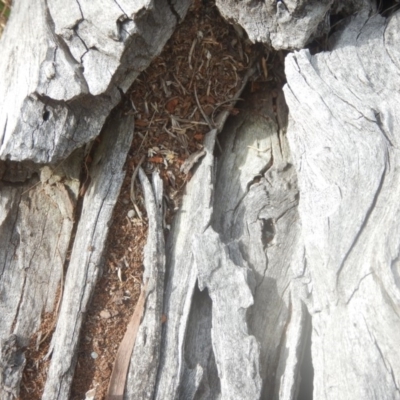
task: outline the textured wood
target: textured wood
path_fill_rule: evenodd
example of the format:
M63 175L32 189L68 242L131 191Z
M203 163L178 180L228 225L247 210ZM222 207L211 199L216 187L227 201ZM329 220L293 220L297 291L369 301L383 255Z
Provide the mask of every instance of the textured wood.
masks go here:
M251 286L254 297L254 304L247 314L248 329L256 338L260 346L260 372L263 383L262 398L270 398L279 391L279 377L276 373L284 341L285 331L291 319L291 311L292 303L290 286L292 277L291 258L296 248L298 239L297 214L297 185L295 171L291 165L290 154L285 134L287 122L287 110L284 104L282 92L267 86L263 91L246 97L246 104L240 115L225 127L222 145L224 150L218 164L213 220L213 226L221 235L222 240L229 246L231 258L237 265L249 265L251 272ZM274 106L278 111L274 114Z
M1 299L0 306L1 323L0 328L0 338L6 338L12 333L17 334L20 346L26 346L32 333L38 330L43 312L53 311L56 294L61 279L75 216L75 209L79 188L79 163L82 158L82 153L78 151L62 164L52 169L48 167L37 168L36 174L26 170L20 164L18 169L15 164L3 165L5 170L1 184L0 231L0 295ZM13 167L21 172L12 172ZM38 173L42 179L37 178Z
M305 380L302 369L311 331L314 399L400 399L399 322L400 309L399 228L399 102L399 12L387 20L376 14L369 0L345 2L296 0L237 3L226 0L216 1L223 14L246 29L250 38L284 49L300 48L314 37L329 31L329 12L356 13L340 24L325 52L312 56L305 50L287 55L285 96L289 107L288 147L286 136L288 113L281 91L267 84L262 92L247 94L240 113L228 123L218 138L223 152L213 149L219 126L207 135L204 156L198 160L165 247L164 241L161 180L155 174L151 185L141 173L149 216L149 239L145 251L146 306L130 363L125 399L297 399ZM68 399L81 325L99 274L111 215L124 174L122 170L131 139L133 117L114 116L109 120L94 158L89 188L83 200L82 213L76 214L82 146L98 134L111 108L119 100L118 87L124 90L159 50L176 25L178 14L185 14L188 3L152 2L101 1L95 5L80 1L67 6L58 1L18 1L1 44L4 54L0 61L0 105L4 111L0 116L0 337L1 341L0 386L1 398L17 397L24 361L21 350L40 326L42 312L54 311L74 224L78 224L67 274L59 317L49 354L51 361L43 399Z
M109 384L106 397L106 400L122 400L123 398L131 356L135 343L138 331L143 317L145 306L147 284L143 286L140 295L131 318L128 324L126 331L117 351Z
M214 157L213 152L217 130L213 130L206 135L204 148L206 152L196 172L188 184L186 190L187 194L183 199L181 209L175 217L166 250L167 275L166 290L164 297L164 313L168 319L163 328L160 363L156 385L155 399L175 398L178 394L185 365L183 350L185 343L185 337L192 299L196 284L197 274L193 264L193 256L191 250L192 235L203 231L209 225L212 209L212 186Z
M159 363L162 323L163 298L164 294L165 256L165 249L163 225L163 183L157 172L153 172L151 185L143 171L139 169L139 176L144 190L146 207L149 223L148 239L144 251L144 280L147 286L146 306L143 318L137 336L131 359L125 394L125 399L153 399Z
M0 325L0 338L6 341L11 333L15 335L18 346L26 346L32 334L39 330L42 312L58 311L55 302L56 294L62 279L64 266L74 223L78 226L64 287L60 292L64 294L56 331L52 341L52 360L44 396L52 399L67 398L73 374L77 347L83 315L89 302L101 269L102 259L109 223L124 175L122 170L131 141L133 128L133 117L114 116L109 122L102 137L102 142L96 152L90 173L93 181L86 194L80 219L76 214L76 205L80 183L79 177L83 151L79 150L57 167L40 167L24 168L23 164L3 163L3 176L1 196L1 239L0 253L2 268L0 278L0 313L2 321ZM5 381L15 379L11 375L6 377ZM44 335L39 333L39 339Z
M365 9L370 10L375 8L375 3L369 0L291 0L279 1L273 0L240 2L233 0L217 0L216 3L222 15L230 21L242 27L247 33L252 42L262 42L272 46L276 50L289 50L302 48L314 38L323 36L328 34L330 27L330 13L335 14L339 12L349 14Z
M287 84L285 92L292 118L289 127L289 139L299 179L301 231L304 249L298 253L299 276L304 278L303 297L312 316L312 352L314 371L314 399L400 399L400 359L399 334L400 329L399 228L400 163L399 85L399 36L400 12L387 20L378 15L360 14L347 20L342 30L335 35L331 44L332 51L312 56L305 50L289 55L286 61Z
M0 354L0 398L3 400L13 400L14 398L18 398L20 389L20 383L23 371L26 361L25 357L17 342L17 335L10 335L10 337L1 341Z
M57 0L28 2L19 0L13 2L13 12L1 39L0 84L0 161L1 188L0 201L0 339L6 340L14 333L18 346L24 346L39 328L42 312L59 312L59 303L55 304L56 293L65 294L58 326L52 344L52 360L44 398L67 398L74 370L75 354L83 314L91 297L101 265L101 259L112 211L123 176L122 168L130 143L133 118L114 120L105 136L109 152L102 143L103 154L97 152L98 164L91 173L92 184L85 198L80 221L76 214L80 169L83 157L83 146L98 135L110 111L120 99L119 90L126 91L136 77L160 51L189 5L189 1L180 2L175 7L166 0L133 2L104 0L95 4L83 1L66 4ZM66 265L66 253L70 245L72 228L79 223L70 266ZM5 377L4 382L12 380L18 389L20 374ZM62 281L64 264L68 269L64 291ZM39 333L39 340L47 332Z
M34 0L30 1L16 0L13 4L13 11L1 39L0 82L0 159L29 160L39 163L56 163L98 135L110 111L121 98L118 88L125 92L140 72L148 66L155 55L159 54L176 26L178 17L184 17L190 1L179 1L174 8L168 0L115 1L104 0L93 3L89 1L75 1L68 3L58 0Z
M221 398L233 399L242 398L260 398L262 381L260 375L258 360L260 355L259 345L255 337L249 334L246 322L246 310L253 305L253 297L248 282L249 271L243 263L238 265L231 259L231 248L222 242L219 235L209 226L205 231L192 237L192 250L194 257L194 266L197 270L198 284L200 291L207 289L212 302L212 325L211 337L213 350L220 383ZM209 371L202 371L203 375Z
M75 216L75 208L79 187L79 163L82 158L82 152L78 151L62 164L53 169L47 167L37 168L37 172L12 163L3 163L4 170L1 184L0 219L0 314L1 318L0 331L0 339L7 343L11 336L16 346L21 347L28 345L31 335L39 329L42 315L57 308L55 302L57 290L62 291L62 277ZM7 373L12 375L3 378L6 383L12 378L16 394L19 383L14 380L21 377L22 370L16 375L14 371L20 363L11 366ZM38 342L43 337L46 332L38 332ZM40 173L40 180L36 177Z
M83 200L82 210L66 275L64 293L56 329L53 335L51 347L51 360L44 392L42 399L68 399L76 361L78 344L82 322L102 267L103 255L112 214L125 174L123 168L132 138L133 128L133 116L124 117L118 113L108 120L101 137L101 143L95 153L90 171L92 181Z

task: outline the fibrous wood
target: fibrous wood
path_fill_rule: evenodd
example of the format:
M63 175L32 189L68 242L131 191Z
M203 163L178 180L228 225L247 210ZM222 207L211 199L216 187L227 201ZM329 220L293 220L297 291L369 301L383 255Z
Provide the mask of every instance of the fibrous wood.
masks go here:
M168 319L163 330L161 356L155 395L155 399L174 398L179 394L181 380L184 375L190 377L188 390L194 394L201 380L202 370L201 366L191 373L185 371L185 360L183 351L187 326L193 295L195 289L197 276L193 263L193 256L191 250L192 235L205 229L209 223L212 210L213 151L215 142L216 130L212 130L205 139L205 148L206 154L203 158L199 167L187 187L188 194L183 200L182 207L175 219L167 246L167 273L166 292L164 298L164 313ZM195 194L190 191L194 187Z
M281 91L267 86L265 90L247 97L245 110L225 128L224 142L224 150L218 164L213 220L213 225L229 248L232 259L239 265L246 265L250 267L251 286L254 297L254 304L246 315L250 331L255 337L260 346L260 355L259 362L262 380L262 394L260 398L277 398L280 377L277 373L278 363L284 351L285 331L291 319L292 303L299 300L292 298L291 287L292 272L291 259L296 248L298 239L297 212L297 185L295 172L292 166L286 138L287 111Z
M0 220L0 313L1 317L0 338L7 341L12 333L17 348L27 346L33 333L37 332L40 326L42 314L53 311L56 307L55 301L57 292L60 288L75 216L75 209L79 188L79 162L82 158L82 152L78 151L63 163L54 168L33 166L29 169L14 163L3 163L3 179L1 183ZM44 336L48 332L38 332L38 343Z
M279 392L279 378L274 379L281 357L288 354L281 347L283 333L289 323L291 295L290 284L291 279L290 260L297 244L297 198L296 177L290 164L285 132L287 112L280 92L268 87L262 95L245 98L248 104L239 116L225 127L222 144L223 151L216 169L213 153L216 130L210 131L205 142L205 154L187 186L181 209L177 214L167 246L167 278L164 301L164 313L166 317L161 339L161 357L156 384L155 398L209 399L246 399L267 398ZM300 322L295 320L291 351L297 355L302 345L302 317ZM145 398L143 392L130 392L131 397ZM292 362L291 373L298 374L298 363ZM274 104L279 107L279 113L274 113ZM127 381L128 388L137 383ZM144 346L137 343L139 351ZM258 103L257 111L252 109Z
M132 140L133 126L133 116L124 117L118 113L108 120L101 138L101 143L96 151L90 171L90 175L92 180L83 201L82 210L73 245L65 280L64 293L56 329L53 335L50 352L51 360L46 383L42 399L68 399L77 356L77 349L82 322L101 271L109 224L125 173L123 167Z
M149 230L147 242L144 249L144 280L146 287L145 310L135 343L135 349L132 354L126 388L125 398L152 399L154 395L156 381L159 364L161 340L165 269L165 246L163 224L163 183L157 172L153 172L152 183L150 183L144 172L139 169L139 175L144 191L146 207L149 223Z
M18 344L17 336L11 334L9 338L1 340L0 349L0 397L4 400L13 400L14 398L18 398L20 390L20 382L22 378L22 374L26 363L26 359L22 350Z
M116 2L106 1L94 3L78 1L70 3L36 0L31 2L13 1L13 12L1 39L0 82L0 160L1 191L0 200L0 317L0 338L7 341L13 332L17 347L26 346L34 332L38 333L37 346L51 332L38 332L43 312L57 312L63 298L59 324L53 341L52 360L44 398L67 398L73 373L82 317L92 294L99 272L109 224L123 175L122 168L130 145L133 117L114 119L104 136L109 150L100 147L97 164L91 172L92 183L85 197L82 214L76 214L81 164L84 156L84 146L100 133L107 116L136 77L160 51L189 5L188 1L180 2L175 7L167 1ZM66 259L74 225L79 225L70 268ZM4 363L3 368L9 375L3 382L13 380L16 389L22 374L12 376ZM64 267L70 271L63 286Z
M251 41L265 43L277 50L286 49L301 49L314 38L320 38L329 34L330 24L330 13L344 12L350 14L364 9L371 10L375 5L369 0L341 0L337 1L331 0L274 0L238 2L234 0L217 0L217 5L222 15L230 21L242 27L247 33Z
M323 399L396 399L400 398L400 359L399 334L400 329L399 230L399 142L400 128L398 114L399 100L399 12L387 20L379 15L364 13L344 21L344 27L332 38L332 51L311 56L306 49L290 55L286 59L287 84L285 92L291 115L288 135L299 180L301 233L304 249L298 253L298 264L303 265L304 299L312 317L312 355L315 374L314 383L314 398Z
M17 0L13 2L13 12L1 39L0 82L0 160L10 159L18 161L29 160L39 163L56 163L65 158L75 149L85 144L98 135L109 113L121 98L120 90L124 93L141 71L149 65L153 57L160 52L180 18L184 16L190 1L181 1L176 4L176 9L166 0L142 0L133 2L106 0L100 2L76 1L67 3L57 0L35 0L31 1Z
M293 0L237 3L226 0L216 1L223 14L232 21L243 25L252 41L261 41L278 49L301 48L314 37L329 32L329 12L356 13L338 25L325 52L311 56L307 49L287 55L285 96L289 107L288 145L286 134L288 112L280 88L267 83L261 92L247 94L239 115L231 120L219 136L219 124L206 137L204 149L189 176L183 202L164 246L161 179L155 174L151 185L141 172L149 218L149 239L145 251L146 302L127 379L125 399L296 399L303 379L301 366L311 330L314 399L400 399L399 322L400 310L399 223L399 102L399 12L387 19L377 15L370 0L338 1ZM77 214L80 166L84 156L83 146L98 134L113 106L138 74L160 50L189 3L103 1L99 3L76 2L66 6L60 1L17 1L2 43L0 95L0 186L0 337L1 341L0 392L5 399L17 396L24 362L22 350L34 332L38 333L38 347L45 332L39 332L42 312L57 310L59 315L49 354L51 361L43 399L68 399L75 365L81 326L99 275L111 215L124 176L123 167L132 136L133 116L115 116L108 121L90 171L91 183L83 199L81 213ZM61 309L56 305L57 293L62 294ZM67 253L70 246L73 251L68 265ZM214 148L217 136L222 150ZM77 234L71 244L74 223ZM67 264L65 284L62 279Z
M41 311L52 311L58 285L63 274L63 269L74 219L74 213L79 187L79 168L73 166L75 155L53 170L47 167L39 168L36 174L40 174L41 181L31 171L27 180L25 173L22 182L8 181L3 177L1 193L1 242L0 251L1 263L0 288L1 296L0 311L2 318L0 329L0 336L5 337L13 331L22 339L21 345L26 345L30 335L39 328ZM5 175L11 176L12 172L7 170L14 168L15 164L5 165ZM34 302L32 296L35 292Z

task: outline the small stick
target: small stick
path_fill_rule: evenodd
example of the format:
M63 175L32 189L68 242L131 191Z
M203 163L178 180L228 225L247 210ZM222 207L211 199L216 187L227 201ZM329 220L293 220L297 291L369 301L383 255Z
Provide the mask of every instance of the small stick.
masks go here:
M206 154L206 150L205 149L201 149L201 150L191 154L185 161L180 168L180 171L187 175L196 163Z
M188 61L189 67L192 71L193 69L193 68L191 64L192 55L196 44L197 43L197 39L194 39L194 40L191 47L189 54Z
M50 328L42 339L41 339L37 345L37 349L38 348L42 345L41 344L45 342L51 333L52 334L58 320L58 314L60 305L63 297L64 287L64 268L62 264L60 291L60 292L56 307L54 313L54 318L52 324ZM57 251L62 263L64 263L64 261L61 255L58 247L59 239L60 239L61 233L59 233L57 241L57 248L56 246Z
M174 72L173 75L175 79L179 85L182 90L184 95L188 92L186 90L175 74Z
M205 113L200 104L197 93L196 86L195 84L194 89L195 97L197 105L203 117L207 123L211 131L214 127L208 117Z
M151 119L149 123L148 128L144 137L139 147L139 148L136 153L137 154L139 153L143 145L145 140L147 137L149 130L154 119L154 117L156 113L156 111L154 111ZM153 107L154 109L154 106Z
M176 135L175 135L166 128L166 125L163 126L164 131L168 134L173 138L175 139L177 138Z
M143 155L134 170L132 174L131 180L130 191L130 198L134 206L136 206L136 202L134 190L134 182L137 176L139 169L145 158L145 155Z

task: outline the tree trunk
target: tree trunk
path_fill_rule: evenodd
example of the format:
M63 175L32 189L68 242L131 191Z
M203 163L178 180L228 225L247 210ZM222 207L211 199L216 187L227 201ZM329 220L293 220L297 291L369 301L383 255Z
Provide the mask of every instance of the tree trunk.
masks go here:
M400 128L397 116L400 57L399 42L400 12L394 7L381 16L370 0L338 1L298 0L242 4L228 0L216 0L222 15L246 30L251 40L289 51L285 59L285 88L269 81L255 93L245 88L241 112L224 123L228 114L208 133L165 244L163 230L163 187L156 172L151 181L140 171L149 221L148 241L145 248L143 305L126 380L124 399L400 399L400 316L399 217L400 175L397 169ZM188 2L158 1L140 4L105 2L102 6L77 2L66 8L57 2L16 2L0 46L5 55L0 61L1 148L0 242L0 315L1 319L0 398L16 399L25 362L24 347L39 328L42 313L60 309L49 355L50 361L43 399L68 399L70 391L83 319L99 276L111 217L124 177L123 167L132 138L133 116L110 112L122 94L159 51L188 9ZM313 55L304 47L315 38L324 39L325 51ZM330 36L330 15L344 17ZM89 173L79 174L82 161ZM116 394L110 388L110 398L123 398ZM94 156L90 164L86 162L88 152Z

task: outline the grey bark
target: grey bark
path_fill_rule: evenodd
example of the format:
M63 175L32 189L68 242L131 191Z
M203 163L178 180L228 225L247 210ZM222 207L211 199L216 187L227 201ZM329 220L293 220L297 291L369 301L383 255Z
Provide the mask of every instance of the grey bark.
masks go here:
M167 281L164 311L170 319L164 328L158 382L158 397L194 399L296 399L301 383L301 364L308 332L311 328L314 397L320 399L399 398L399 270L397 261L399 251L398 228L397 125L398 28L399 12L387 20L376 13L362 12L344 22L332 39L330 51L312 56L305 50L287 56L285 93L290 113L289 136L293 162L285 140L285 122L280 113L274 118L267 95L263 102L246 98L250 117L243 114L226 126L222 141L223 153L218 159L215 182L211 178L214 163L207 157L202 159L193 179L193 185L188 184L183 206L176 219L167 253ZM297 207L297 193L301 203Z
M19 348L16 335L12 335L1 342L0 365L0 369L1 373L0 378L0 395L3 400L13 400L14 398L18 398L20 389L20 382L22 378L22 374L26 363L26 359L22 350Z
M283 92L267 84L263 93L247 95L241 113L226 124L224 131L217 136L220 126L206 137L204 156L198 160L192 179L188 182L183 201L164 246L161 180L154 175L152 185L141 172L149 218L149 237L145 252L145 277L149 283L144 316L132 355L125 399L297 399L301 385L307 341L311 334L314 397L320 399L400 399L400 328L399 205L399 93L399 11L387 19L380 16L368 0L314 2L302 0L235 3L217 0L221 12L233 22L241 24L253 41L260 40L277 49L300 49L314 37L329 32L328 14L338 12L354 14L339 24L325 52L311 56L307 49L287 54L285 64L286 84ZM97 8L90 3L27 2L17 1L2 42L0 105L4 111L0 117L0 319L0 393L5 399L17 396L24 363L22 348L39 328L42 311L54 311L57 291L67 266L58 323L52 338L50 366L43 399L68 399L82 321L100 271L108 227L124 174L123 166L133 133L132 117L112 116L105 125L90 173L92 181L82 201L82 213L77 215L80 165L85 154L82 146L98 135L109 112L119 99L118 86L124 91L161 48L188 6L187 1L175 5L162 1L129 4L103 1ZM19 28L26 19L28 36ZM72 248L71 260L67 260L68 247ZM13 46L17 39L27 46ZM77 236L70 244L74 226ZM222 153L214 144L218 137Z
M88 305L101 269L102 257L113 208L124 176L123 167L132 138L133 118L113 118L102 133L103 142L94 156L95 164L90 172L92 182L84 198L82 214L78 215L76 209L79 189L85 183L79 181L85 146L90 148L92 139L98 136L110 111L120 99L119 89L126 91L136 77L161 50L180 18L185 15L189 2L181 2L173 9L167 1L118 2L106 1L100 3L74 2L68 5L58 1L29 1L14 1L11 18L1 39L0 79L0 173L1 177L0 214L0 319L0 338L4 341L3 352L7 351L6 344L12 337L18 347L27 345L31 336L39 330L42 312L61 312L52 342L52 356L44 398L68 398L76 357L76 352L83 315ZM7 390L11 379L17 391L21 374L14 374L12 366L3 361L1 367L2 389ZM55 302L57 290L63 294L61 309ZM71 233L75 226L77 234L72 245ZM67 249L72 246L71 260L67 260ZM45 336L38 331L38 342ZM64 268L68 271L63 285Z
M398 207L399 175L397 165L400 161L398 149L400 128L397 112L400 100L398 90L399 62L399 30L400 14L398 12L387 20L379 15L360 14L347 20L344 29L333 37L332 52L311 56L306 50L287 56L286 73L288 80L285 93L292 117L289 127L289 139L298 175L300 192L299 214L302 222L303 257L297 261L304 266L309 282L310 292L306 302L313 320L312 347L314 371L314 397L319 398L365 398L400 399L399 383L400 379L399 337L400 321L399 240Z
M206 154L188 185L181 209L175 219L167 248L167 281L164 310L168 320L164 326L156 398L209 399L244 399L269 398L280 390L273 379L281 354L280 344L290 317L288 310L291 296L290 283L291 279L290 260L298 241L297 214L297 189L294 169L288 164L289 152L285 135L287 109L282 106L278 115L273 112L273 94L271 89L264 94L246 98L246 109L224 128L221 145L224 150L215 169L213 153L215 131L209 132L205 145ZM260 116L254 118L255 104L261 103Z
M163 183L157 172L153 172L151 185L145 174L140 168L139 176L144 192L149 224L149 230L147 242L144 251L144 265L145 271L143 279L147 284L146 311L136 337L136 345L132 355L127 381L129 382L125 394L126 398L153 399L159 362L161 339L161 323L163 308L165 266L165 246L163 224Z
M185 15L190 1L180 1L174 9L167 0L157 0L123 1L103 0L94 4L88 1L75 1L67 3L57 0L35 0L31 1L17 0L13 2L13 11L1 40L2 56L0 62L0 107L2 111L0 118L0 160L8 159L18 161L31 160L37 163L57 163L64 159L75 149L81 147L99 134L107 116L121 98L119 89L125 92L142 70L148 66L155 55L159 54L177 24L177 18Z
M366 10L375 9L375 4L369 0L273 0L240 2L233 0L215 0L222 15L228 20L244 29L252 42L261 42L278 50L291 50L304 48L312 39L320 38L328 35L330 28L330 15L342 12L349 14Z

